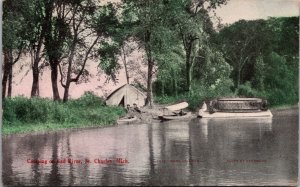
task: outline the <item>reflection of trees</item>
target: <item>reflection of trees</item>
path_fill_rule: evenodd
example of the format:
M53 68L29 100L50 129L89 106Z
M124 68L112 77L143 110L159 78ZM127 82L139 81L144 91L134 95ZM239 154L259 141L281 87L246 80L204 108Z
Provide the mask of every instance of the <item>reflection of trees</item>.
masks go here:
M14 174L13 169L13 163L23 162L27 162L27 159L39 160L45 158L41 158L41 154L45 148L49 137L42 134L36 135L30 135L22 137L18 136L11 136L10 138L4 139L2 153L3 151L3 162L2 160L3 166L3 184L21 184L25 182L24 180L18 182L19 178ZM42 174L44 172L40 171L40 167L41 168L39 164L22 164L19 169L24 170L28 170L30 166L30 171L33 175L33 179L29 179L36 185L40 185ZM24 155L22 154L26 153L31 156L24 157L20 157L20 155ZM13 144L17 145L16 149Z
M153 133L152 124L149 124L148 127L148 138L149 154L149 158L150 170L150 174L149 172L150 176L151 176L155 174L154 160L153 151L154 151L153 148Z
M13 157L12 152L11 144L8 143L10 142L8 138L6 140L5 138L3 139L2 156L3 154L2 159L3 157L2 162L3 169L2 176L2 181L4 185L11 185L13 181L12 176L13 178L14 174L12 168ZM16 182L15 180L14 182Z
M73 168L73 164L70 163L69 166L70 166L69 169L69 186L73 185L74 181ZM70 146L70 134L68 133L66 138L67 144L67 156L68 158L72 158L72 154Z
M40 154L44 148L48 140L47 136L39 135L37 135L36 138L28 138L26 143L26 140L25 142L26 144L24 145L28 145L32 146L30 147L33 157L34 160L44 159L46 158L41 158ZM33 179L35 183L35 185L39 186L41 181L41 176L40 165L38 164L32 164L31 166L33 173L34 174ZM39 141L36 141L36 139L39 139Z
M58 163L52 163L51 166L51 170L50 175L48 181L48 185L55 186L59 186L62 182L62 177L60 173L59 174ZM59 138L57 133L55 133L53 134L52 151L52 160L58 160L58 142Z

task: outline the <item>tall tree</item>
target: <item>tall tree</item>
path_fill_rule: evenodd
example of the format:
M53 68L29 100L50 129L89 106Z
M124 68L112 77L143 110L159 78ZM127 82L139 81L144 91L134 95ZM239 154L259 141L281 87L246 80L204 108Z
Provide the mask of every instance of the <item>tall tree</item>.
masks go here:
M200 50L205 48L208 36L212 30L212 23L210 19L209 12L214 10L216 7L221 5L227 2L226 0L198 0L192 1L186 0L184 1L172 2L173 6L171 10L173 11L173 15L171 20L174 24L180 38L182 42L185 53L185 60L186 84L186 90L191 92L191 84L193 76L192 74L195 64L195 59L198 55L199 51Z
M31 97L34 97L39 96L39 78L40 70L42 67L40 63L44 55L43 50L45 33L47 32L43 26L45 19L43 12L44 6L44 5L43 1L37 0L33 0L29 1L26 2L28 2L28 6L27 11L24 16L25 19L27 24L26 27L26 32L24 33L29 45L28 46L28 51L30 52L31 58L31 63L32 75L33 79L31 91Z
M44 7L45 20L43 23L43 29L48 31L45 34L45 47L47 56L51 69L51 78L53 97L54 100L61 100L59 93L58 86L58 79L59 65L61 61L65 56L66 52L67 40L70 36L70 30L66 21L69 13L70 13L70 6L67 5L72 2L61 0L45 0L45 9Z
M266 24L263 20L253 21L249 21L241 20L228 27L223 28L220 32L219 36L220 40L221 49L225 55L225 57L229 64L233 66L234 70L235 79L235 87L238 88L240 84L244 82L245 75L243 76L244 67L253 62L255 62L255 58L260 55L263 51L267 49L263 46L266 46L266 42L268 37L265 33L269 33L266 30Z
M64 74L62 70L61 64L58 65L59 67L61 78L61 84L64 89L64 93L63 100L64 102L68 101L69 93L70 86L72 82L77 82L82 74L84 73L86 63L90 54L92 51L92 49L97 42L100 36L93 36L94 32L88 29L87 20L95 11L96 7L93 1L85 0L81 0L77 1L69 3L69 17L66 18L67 26L69 27L70 33L69 39L67 43L68 47L67 52L67 64L66 62L67 70ZM88 47L87 40L92 38L92 43Z
M128 0L124 0L125 5L123 15L126 20L131 23L132 33L131 37L139 44L139 48L144 50L146 65L147 63L147 92L146 105L152 106L153 102L152 84L153 76L155 72L154 68L156 63L156 55L159 50L164 47L164 40L169 37L164 38L165 36L162 31L165 30L164 25L167 23L164 14L164 9L165 5L162 0L158 1L152 0L140 1Z
M4 60L3 67L2 90L2 98L5 98L7 90L7 96L11 98L12 90L13 66L14 64L18 62L26 44L23 33L24 33L26 23L23 16L26 6L26 1L18 1L8 0L3 2L3 42L3 50Z

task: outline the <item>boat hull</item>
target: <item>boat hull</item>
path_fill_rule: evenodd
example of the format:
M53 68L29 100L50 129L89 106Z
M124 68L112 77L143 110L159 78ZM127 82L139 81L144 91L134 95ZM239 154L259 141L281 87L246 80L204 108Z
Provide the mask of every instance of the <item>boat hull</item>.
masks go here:
M132 118L122 118L118 120L117 119L117 124L127 124L132 123L137 121L137 117L135 116Z
M209 113L208 111L204 111L200 109L198 115L198 117L203 118L259 118L266 117L270 118L273 116L270 110L265 111L251 112L221 112Z
M187 112L186 114L181 116L179 115L163 115L159 116L158 115L159 119L164 120L182 120L187 119L192 117L192 113L191 112Z

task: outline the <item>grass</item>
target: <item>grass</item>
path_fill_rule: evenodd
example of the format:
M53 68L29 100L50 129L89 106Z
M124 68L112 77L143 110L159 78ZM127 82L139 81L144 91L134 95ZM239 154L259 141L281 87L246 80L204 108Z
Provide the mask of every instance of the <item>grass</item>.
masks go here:
M290 104L292 105L287 104L272 106L271 105L270 109L277 110L281 110L293 108L297 108L298 106L298 104L296 103L294 104Z
M66 103L59 102L55 102L49 99L39 98L32 98L32 99L21 97L16 97L3 100L3 126L2 130L3 134L12 134L30 132L45 132L71 128L94 127L102 127L111 125L116 123L116 120L121 116L125 115L125 108L105 106L105 105L102 99L90 93L86 93L85 95L78 99L70 101Z

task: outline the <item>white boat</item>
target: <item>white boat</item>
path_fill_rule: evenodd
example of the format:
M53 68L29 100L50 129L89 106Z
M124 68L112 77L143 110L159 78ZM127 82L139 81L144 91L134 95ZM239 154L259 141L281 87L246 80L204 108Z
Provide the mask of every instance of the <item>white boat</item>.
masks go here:
M162 114L157 117L162 120L178 120L190 118L192 115L192 113L190 112L183 112L182 110L188 107L188 103L186 102L180 102L182 103L174 104L176 105L167 106L163 108L163 114Z
M261 99L257 98L221 98L223 99L214 100L214 102L211 101L210 104L209 109L206 104L207 103L203 103L202 108L199 110L198 117L203 118L256 118L261 117L259 118L265 117L270 118L273 116L271 112L271 111L266 109L266 102Z
M188 103L186 102L182 102L180 103L164 107L163 109L166 109L172 111L176 111L181 110L188 107Z
M163 115L159 116L159 119L164 120L181 120L185 119L190 118L192 117L192 113L191 112L187 112L181 115L174 114L172 115Z
M239 112L241 113L235 112L219 112L211 113L207 111L202 111L204 110L200 109L198 115L198 117L205 118L249 118L266 117L270 118L273 116L270 110L265 111L249 112Z
M137 117L135 116L131 117L127 117L121 118L117 120L117 124L127 124L132 123L136 121L137 121Z

